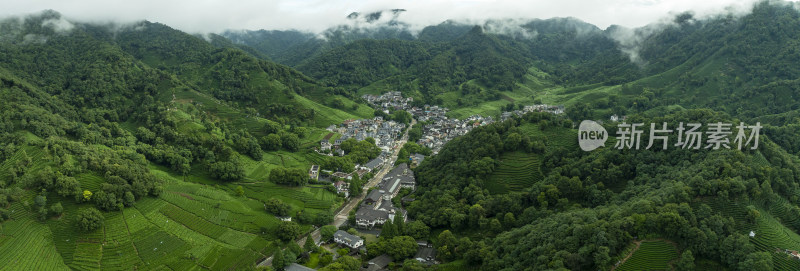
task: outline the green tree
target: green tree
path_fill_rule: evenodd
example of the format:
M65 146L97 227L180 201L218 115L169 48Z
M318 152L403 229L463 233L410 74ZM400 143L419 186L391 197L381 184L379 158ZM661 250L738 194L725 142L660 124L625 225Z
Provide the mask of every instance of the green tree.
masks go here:
M743 261L738 264L738 269L743 271L747 270L760 271L766 271L774 269L774 264L771 256L769 252L755 252L747 255L747 256Z
M495 233L499 233L503 229L501 224L499 220L496 218L494 218L490 220L490 230Z
M244 177L244 171L241 165L236 161L231 161L227 162L220 162L212 163L209 167L209 171L214 178L225 181L238 181Z
M303 251L303 249L295 242L289 242L288 248L295 256L301 254ZM294 262L294 261L295 260L291 261Z
M82 210L77 214L76 220L78 227L82 230L86 232L90 232L95 230L103 226L104 220L104 216L96 209L91 207Z
M386 247L386 253L394 259L398 261L411 257L416 253L418 246L414 238L409 236L397 236L387 241L388 243Z
M323 252L319 257L319 265L317 266L325 266L329 264L333 261L333 255L329 252L327 250L323 250Z
M281 129L281 125L275 122L271 121L267 121L265 124L263 129L266 134L274 134L278 133Z
M358 260L350 256L342 256L333 263L318 270L321 271L356 271L360 268L361 262Z
M125 206L131 206L135 203L135 199L136 199L134 195L131 191L126 191L124 194L123 198L123 202Z
M571 120L576 121L580 121L590 119L591 115L592 109L588 104L582 102L578 102L571 106L566 108L565 113Z
M513 214L509 212L504 215L503 223L503 227L504 225L505 229L510 229L514 227L515 227L516 221L516 220Z
M457 245L457 239L449 230L445 230L439 234L438 239L437 250L438 256L445 260L451 260L455 258L454 252Z
M686 271L695 270L694 260L695 260L692 254L691 250L686 249L682 254L679 260L676 264L676 269L679 271Z
M405 233L405 222L402 216L402 214L398 214L394 219L392 222L393 222L397 235L408 235L406 234Z
M421 263L418 261L414 259L408 259L403 262L402 271L423 271L425 270L425 266Z
M430 229L424 222L417 220L407 223L405 229L405 234L411 236L416 239L425 239L429 237Z
M55 216L60 216L63 212L63 207L61 203L59 202L58 202L50 206L50 213Z
M241 197L244 196L245 192L242 186L240 186L240 185L236 187L236 192L237 196Z
M320 233L323 241L331 240L338 229L335 226L331 225L325 225L320 228Z
M290 205L285 203L279 199L275 198L271 198L265 203L265 207L267 211L274 214L278 216L288 216L291 209Z
M37 206L41 207L43 207L46 205L47 199L45 195L38 195L34 198L34 202Z
M284 270L284 268L289 265L285 262L285 259L281 249L279 248L278 247L273 255L272 265L275 269L276 270Z
M318 248L314 242L313 238L311 236L307 236L303 249L304 248L306 252L312 252L317 250Z
M290 241L295 239L300 233L300 227L296 223L289 221L283 221L278 227L277 231L277 235L281 240L286 241Z
M608 247L604 246L600 246L594 254L594 261L597 266L607 266L609 263L611 259L609 255L610 250Z
M296 134L288 133L283 133L281 136L281 144L286 150L291 151L297 151L299 147L299 138Z
M282 148L282 143L281 139L279 135L272 133L274 134L269 134L266 136L262 138L262 144L261 144L264 149L268 151L275 151L280 150L281 146Z
M389 222L386 222L388 223L383 224L381 229L380 236L383 239L390 239L398 235L398 233L396 227L393 223Z

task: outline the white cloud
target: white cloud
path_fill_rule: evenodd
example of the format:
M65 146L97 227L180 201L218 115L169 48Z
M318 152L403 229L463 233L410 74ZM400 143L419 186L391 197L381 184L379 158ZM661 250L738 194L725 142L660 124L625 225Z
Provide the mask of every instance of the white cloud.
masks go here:
M48 19L44 21L43 20L42 26L45 27L49 27L53 29L56 33L66 33L70 31L74 28L74 25L63 17L59 17L58 19Z
M692 10L699 18L728 9L739 12L747 12L755 0L563 0L559 1L545 0L520 1L516 0L382 0L370 1L348 0L248 0L233 1L215 0L143 0L139 1L119 0L0 0L0 16L28 14L51 8L67 17L83 21L98 21L132 22L144 19L165 24L181 30L193 33L218 32L228 29L298 29L319 32L333 25L345 23L347 15L355 11L363 12L399 8L407 9L399 18L415 27L439 23L448 19L481 21L491 18L533 18L574 17L604 28L614 24L630 27L640 27L671 14Z

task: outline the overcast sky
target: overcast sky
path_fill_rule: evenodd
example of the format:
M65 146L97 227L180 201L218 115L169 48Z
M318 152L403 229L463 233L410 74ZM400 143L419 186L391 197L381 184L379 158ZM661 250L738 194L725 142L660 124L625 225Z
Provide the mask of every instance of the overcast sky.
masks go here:
M448 19L479 21L488 18L532 18L575 17L604 29L613 24L634 27L642 26L679 12L690 10L701 16L718 13L732 9L739 13L749 10L755 0L514 0L467 0L463 1L449 0L381 0L367 1L345 0L140 0L85 0L81 1L61 0L0 0L0 17L33 13L48 9L56 10L67 18L82 21L107 21L130 22L144 19L165 24L184 31L194 33L220 32L229 29L297 29L318 32L333 25L344 23L348 14L355 11L368 12L387 9L402 8L408 10L398 18L415 26L436 24Z

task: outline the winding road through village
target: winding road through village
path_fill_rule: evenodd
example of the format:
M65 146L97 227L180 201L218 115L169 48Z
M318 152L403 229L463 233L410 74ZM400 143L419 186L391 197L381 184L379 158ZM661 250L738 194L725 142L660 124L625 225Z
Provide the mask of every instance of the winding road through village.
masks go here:
M395 142L394 150L389 160L384 162L385 163L381 170L372 177L363 187L363 192L357 197L352 197L346 202L343 205L335 215L334 220L330 225L336 226L337 228L346 223L350 212L352 210L365 198L369 189L378 185L385 175L392 169L394 164L398 157L400 149L408 140L408 131L416 124L416 120L412 118L412 122L406 130L401 139ZM321 238L320 229L317 228L307 235L297 240L296 241L298 245L303 246L307 237L310 235L317 244ZM259 267L264 266L271 266L272 256L271 256L258 264Z

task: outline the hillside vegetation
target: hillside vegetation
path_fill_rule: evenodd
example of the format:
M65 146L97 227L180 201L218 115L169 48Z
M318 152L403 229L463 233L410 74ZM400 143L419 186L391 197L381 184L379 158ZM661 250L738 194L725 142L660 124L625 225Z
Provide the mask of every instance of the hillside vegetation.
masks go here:
M268 177L274 168L292 168L305 172L310 164L322 164L333 158L349 164L351 157L329 158L310 149L329 133L321 128L351 118L372 117L372 109L351 100L349 94L318 85L315 81L287 67L252 57L249 53L233 48L217 48L203 39L155 23L143 22L126 26L87 24L68 21L52 10L40 14L0 21L0 156L0 258L14 270L48 270L71 269L87 270L170 269L248 269L301 233L332 220L332 212L343 200L324 185L289 186L276 184ZM295 222L282 222L265 210L264 203L274 198L284 203ZM339 108L329 106L335 99Z

